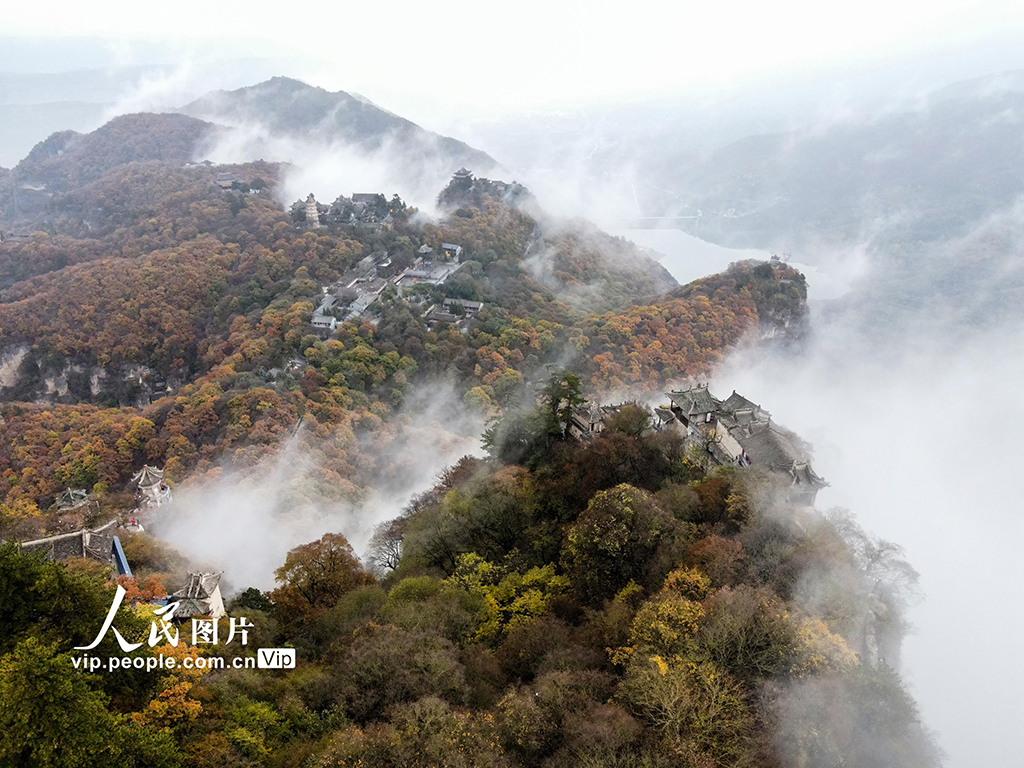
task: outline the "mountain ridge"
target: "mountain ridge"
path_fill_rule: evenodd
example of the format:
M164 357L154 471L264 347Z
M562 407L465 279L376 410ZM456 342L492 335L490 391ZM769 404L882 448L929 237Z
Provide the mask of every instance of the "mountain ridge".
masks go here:
M260 124L276 134L332 142L339 138L369 150L379 150L388 138L398 143L422 143L428 151L434 144L439 155L448 157L452 172L464 164L484 174L498 167L498 163L486 153L475 149L461 141L426 130L415 123L380 107L365 97L358 97L344 91L331 91L288 77L278 76L254 85L232 90L213 91L182 107L182 113L216 122L232 124Z

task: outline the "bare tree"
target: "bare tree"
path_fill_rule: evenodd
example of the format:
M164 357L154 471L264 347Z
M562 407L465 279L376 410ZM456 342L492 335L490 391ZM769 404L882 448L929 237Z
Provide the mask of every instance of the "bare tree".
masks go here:
M396 568L401 560L402 546L407 518L399 517L382 523L376 526L368 546L368 565L375 574L381 575Z

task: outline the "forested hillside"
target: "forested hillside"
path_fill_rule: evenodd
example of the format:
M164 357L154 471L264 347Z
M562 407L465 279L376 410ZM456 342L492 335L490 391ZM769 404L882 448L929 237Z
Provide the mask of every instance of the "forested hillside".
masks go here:
M280 199L288 168L274 163L194 164L188 150L209 125L184 116L123 117L88 136L52 136L0 184L0 539L28 539L135 513L133 475L146 464L161 466L176 489L232 474L256 480L289 450L304 453L291 479L303 498L353 504L402 472L409 425L443 400L480 426L487 458L464 457L375 531L364 563L337 530L287 553L268 592L236 583L228 613L252 620L250 648L294 648L293 670L239 669L81 674L73 662L120 585L127 591L115 625L131 642L143 637L158 599L183 582L191 558L138 531L119 530L133 574L115 580L108 567L86 559L46 562L8 542L0 555L0 766L388 766L789 767L844 763L871 768L937 766L937 754L894 668L917 576L894 546L867 536L846 514L793 506L777 475L732 466L711 471L677 431L657 429L645 405L624 405L585 441L572 438L573 409L609 397L653 398L672 386L705 377L739 343L800 342L805 332L806 280L786 264L746 262L682 287L637 247L582 222L550 218L522 186L456 173L430 218L387 190L326 202ZM237 647L153 642L138 657L221 658ZM88 491L88 506L58 510L57 495L70 488ZM117 654L109 637L94 653Z
M523 188L478 178L468 190L455 183L440 196L448 214L432 223L405 206L395 207L389 227L337 224L310 229L286 212L276 198L282 167L266 163L214 167L148 159L148 145L162 145L167 125L159 119L137 124L139 155L106 152L109 138L89 136L45 161L52 178L84 180L51 197L30 220L32 234L0 242L0 356L6 441L0 446L1 502L24 518L50 507L56 493L71 484L103 492L119 490L144 459L166 465L176 481L218 465L228 456L245 467L272 453L301 416L331 438L333 471L346 488L366 485L348 451L388 421L417 387L444 380L482 418L530 398L534 383L553 362L579 370L593 395L629 386L652 392L689 377L706 375L725 350L763 323L775 323L779 305L798 319L803 310L804 284L789 271L739 264L728 274L658 297L674 282L638 249L579 222L559 222L543 215ZM324 287L338 280L369 254L387 253L395 270L412 263L423 246L438 248L442 242L458 242L464 250L460 267L442 287L425 285L403 294L388 286L368 315L344 321L334 334L319 333L308 324ZM464 327L428 323L427 309L446 297L483 302L479 317ZM64 437L72 423L88 424L89 439ZM128 424L139 424L131 450L121 442ZM554 267L538 271L536 255L542 253ZM224 173L233 179L228 189L214 182Z
M73 759L147 766L365 766L672 766L720 768L825 765L935 767L939 757L894 669L916 576L895 547L867 536L845 515L791 507L770 476L733 468L708 474L685 454L678 433L647 433L650 416L632 405L588 444L565 439L554 415L564 404L548 393L526 418L528 452L503 443L501 426L490 434L491 459L464 459L374 536L369 566L360 565L344 537L333 533L291 551L277 573L278 587L267 594L247 589L228 608L254 621L253 642L262 647L296 647L296 669L83 676L74 672L68 651L91 635L80 617L82 605L106 606L112 588L99 572L80 563L44 564L8 545L0 550L0 653L1 760L9 764L81 765ZM135 595L160 594L178 561L142 533L125 543L136 566ZM160 645L144 654L234 654L232 649ZM130 637L141 632L141 618L126 608L117 625ZM43 694L49 684L60 684L60 699ZM563 391L556 376L545 393ZM517 464L498 457L516 451Z

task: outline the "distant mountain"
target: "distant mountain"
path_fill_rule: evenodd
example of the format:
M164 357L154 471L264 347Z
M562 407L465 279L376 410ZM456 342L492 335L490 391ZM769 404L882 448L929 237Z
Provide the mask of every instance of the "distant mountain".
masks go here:
M59 214L52 206L53 197L73 192L104 177L108 172L131 163L162 162L181 164L192 160L200 143L216 128L212 124L183 115L143 113L119 116L92 132L83 134L68 130L55 133L35 147L18 165L0 175L0 224L15 229L42 227L48 218Z
M1009 75L956 84L935 94L922 109L857 120L847 120L792 132L751 136L727 145L700 162L665 162L657 171L659 183L678 190L691 215L701 210L700 237L731 245L776 248L797 247L806 242L853 243L870 238L883 243L930 241L961 236L987 216L1012 204L1024 191L1024 92L1020 88L1022 77Z
M129 66L42 73L0 72L0 104L41 105L62 102L83 102L95 104L109 104L115 102L132 89L137 87L144 78L154 78L167 75L171 68L155 66Z
M86 133L97 128L112 114L116 104L126 95L137 92L143 82L169 76L171 68L155 66L126 66L56 72L29 73L25 72L0 72L0 161L0 166L13 167L39 142L54 133L69 130Z
M56 133L37 145L14 169L14 173L23 184L59 188L94 181L113 168L127 163L151 161L186 162L192 159L197 145L215 127L208 123L184 115L141 113L116 117L93 132L83 135L70 130Z
M989 95L1006 91L1024 92L1024 70L1012 70L956 82L932 92L928 97L929 103L935 103L953 98L981 98Z
M66 130L54 133L38 144L11 171L0 174L0 222L13 229L42 226L56 211L51 204L52 196L73 192L125 164L156 161L180 164L208 158L220 163L242 163L261 158L290 162L304 170L323 168L321 153L344 147L347 160L362 159L365 173L350 175L351 162L336 163L341 169L330 171L353 183L373 183L413 201L429 203L455 170L465 165L481 173L500 169L494 159L458 140L432 133L361 98L342 92L333 93L282 76L251 87L211 93L172 114L139 113L117 117L89 134ZM227 151L221 149L220 139L226 139Z
M102 125L104 116L112 105L79 101L63 101L40 104L5 104L0 107L5 118L0 123L0 166L13 166L22 159L41 138L63 130L87 131Z
M879 335L881 349L886 337L904 337L926 324L937 337L954 344L958 335L1020 317L1024 291L1024 243L1019 235L1024 217L1024 72L1010 72L953 84L929 95L917 109L840 121L789 132L749 136L730 143L698 161L680 156L658 168L648 164L649 175L678 198L664 196L661 211L692 216L701 213L696 231L701 238L726 245L788 251L798 259L830 268L853 254L866 261L853 271L861 276L829 311L834 327L861 327ZM681 220L688 229L698 219Z
M474 149L463 142L428 131L413 123L375 105L364 98L340 91L332 92L285 77L276 77L259 84L231 91L215 91L183 107L182 113L229 126L260 126L271 134L328 144L340 141L370 151L386 148L393 152L410 154L421 164L442 163L448 174L464 165L480 173L487 173L498 167L496 161L484 152Z

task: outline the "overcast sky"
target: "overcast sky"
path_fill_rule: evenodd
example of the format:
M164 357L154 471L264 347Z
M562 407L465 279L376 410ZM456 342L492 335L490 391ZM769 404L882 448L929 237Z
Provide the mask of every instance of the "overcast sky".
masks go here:
M23 40L0 51L0 70L50 71L87 66L190 60L195 67L221 57L254 56L292 60L292 73L329 88L355 91L414 118L448 108L471 110L475 116L677 93L714 93L795 78L903 67L910 88L931 74L940 82L1024 65L1017 43L1024 28L1024 3L953 0L863 0L857 3L824 3L819 0L618 3L523 0L499 5L467 0L344 4L180 0L173 4L112 0L86 3L58 0L46 3L20 3L5 10L1 34ZM926 73L909 62L927 62Z

